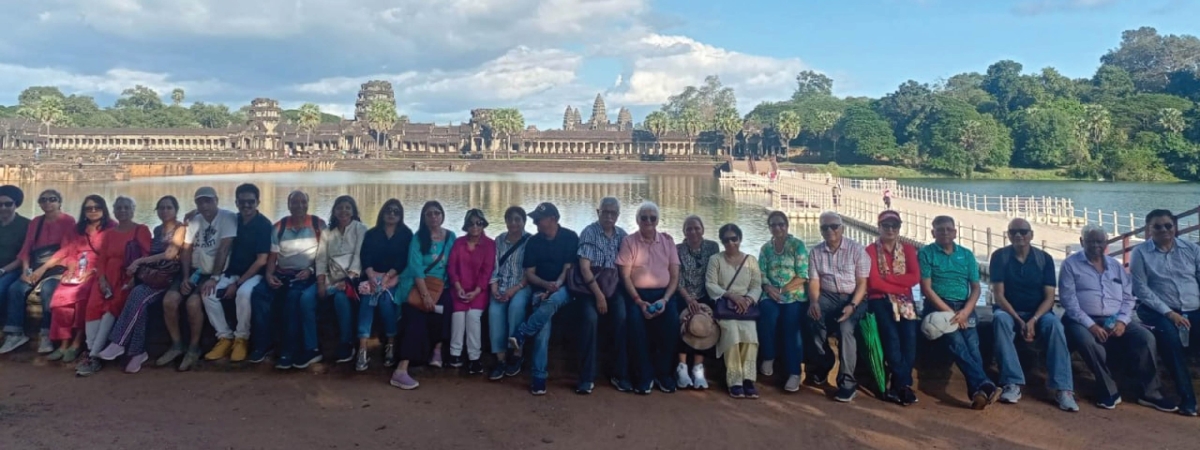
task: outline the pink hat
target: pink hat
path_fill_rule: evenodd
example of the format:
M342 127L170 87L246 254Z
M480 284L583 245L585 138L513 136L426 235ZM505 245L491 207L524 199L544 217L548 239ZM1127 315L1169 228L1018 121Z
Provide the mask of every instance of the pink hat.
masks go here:
M878 218L877 223L883 223L884 221L891 220L902 223L899 213L893 210L885 210L879 214Z

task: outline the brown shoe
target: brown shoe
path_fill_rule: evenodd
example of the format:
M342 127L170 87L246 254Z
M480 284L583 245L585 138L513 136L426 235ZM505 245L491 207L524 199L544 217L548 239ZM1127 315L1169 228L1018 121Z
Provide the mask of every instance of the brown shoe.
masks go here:
M213 348L204 356L205 360L214 361L222 359L229 356L233 345L233 340L226 338L221 338ZM243 358L244 360L244 353Z
M234 340L230 357L230 362L240 362L246 359L248 351L248 344L246 339L242 338L238 338Z

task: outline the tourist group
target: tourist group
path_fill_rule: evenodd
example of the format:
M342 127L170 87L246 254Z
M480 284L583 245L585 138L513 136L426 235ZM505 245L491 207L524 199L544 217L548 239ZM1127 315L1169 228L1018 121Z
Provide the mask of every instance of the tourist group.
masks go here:
M1007 231L1011 244L989 256L998 380L989 379L980 351L975 308L981 292L979 264L971 251L957 244L955 219L945 215L932 219L933 242L919 249L900 238L901 215L888 209L878 215L879 240L864 245L845 237L841 216L831 211L820 215L821 242L810 248L790 233L787 215L772 211L765 221L772 237L755 255L743 251L739 224L720 225L716 241L708 240L703 219L692 215L683 222L681 243L659 229L659 207L647 201L636 208L637 230L630 234L617 225L622 205L613 197L599 202L596 220L578 233L561 226L557 206L544 202L528 213L516 205L504 212L505 232L489 238L484 211L466 210L457 232L446 227L446 212L436 200L423 203L415 233L405 223L402 202L388 199L368 228L352 196L337 197L327 221L309 213L308 195L296 190L287 197L289 215L273 224L258 211L260 192L254 184L242 184L233 192L237 211L222 209L215 189L199 187L182 219L178 199L167 195L154 204L161 223L152 229L134 222L135 200L118 196L111 205L98 194L85 197L77 220L62 209L64 197L51 188L36 197L43 214L30 220L15 213L25 196L17 186L0 186L0 290L5 307L3 353L15 352L31 340L25 333L27 304L40 302L43 312L36 347L46 360L76 363L77 376L93 375L108 361L126 358L125 372L136 373L150 358L144 347L147 320L163 320L174 344L154 363L189 371L200 359L260 363L272 353L276 369L303 369L322 360L317 333L318 304L331 301L339 333L335 361L369 369L368 338L381 335L383 365L394 368L390 384L405 390L419 387L409 368L418 365L461 367L470 374L482 374L484 313L495 363L485 370L493 381L518 375L529 359L532 395L546 394L547 350L553 316L575 301L582 314L569 325L580 357L577 394L590 394L596 386L598 346L612 347L607 376L616 390L641 394L708 388L705 358L723 358L728 394L735 398L759 398L756 379L780 371L783 391L797 392L803 384L835 390L834 400L850 403L857 394L858 339L866 339L883 392L880 397L907 407L919 400L911 387L919 334L946 347L965 377L972 408L1020 401L1025 378L1015 346L1035 344L1045 349L1048 389L1061 410L1077 411L1070 352L1078 352L1096 379L1094 404L1109 410L1121 403L1109 352L1118 351L1138 383L1137 404L1195 417L1196 399L1186 364L1192 320L1200 320L1200 246L1177 237L1177 219L1169 210L1154 210L1146 216L1148 240L1134 249L1129 270L1105 254L1107 237L1101 227L1085 226L1079 239L1084 250L1066 258L1057 274L1052 256L1031 246L1033 231L1028 221L1014 218ZM1173 375L1179 401L1164 398L1157 365L1159 353ZM200 345L205 319L216 332L217 343L204 354ZM147 317L148 305L162 300L164 317ZM923 300L920 312L913 293L918 284ZM527 220L536 224L537 234L526 233Z

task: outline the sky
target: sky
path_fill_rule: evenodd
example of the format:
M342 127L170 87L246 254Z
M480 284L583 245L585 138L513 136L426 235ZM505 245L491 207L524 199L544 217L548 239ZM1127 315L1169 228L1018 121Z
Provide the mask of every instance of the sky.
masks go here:
M963 72L983 72L992 62L1015 59L1030 73L1052 65L1071 78L1091 77L1104 53L1118 45L1122 31L1150 25L1163 34L1196 34L1199 0L505 0L0 0L0 104L15 104L20 90L32 85L57 85L67 94L93 95L103 107L111 104L123 89L142 83L167 97L176 86L187 91L187 102L225 103L236 109L257 97L275 98L287 109L310 101L330 113L350 117L358 86L369 79L385 79L395 85L398 110L416 122L457 123L468 120L472 108L517 107L532 126L558 128L567 105L578 107L587 121L595 95L603 94L611 121L620 107L629 107L637 121L675 94L713 74L736 91L739 111L746 113L760 102L789 98L799 71L814 70L833 77L836 95L879 97L910 79L929 83Z

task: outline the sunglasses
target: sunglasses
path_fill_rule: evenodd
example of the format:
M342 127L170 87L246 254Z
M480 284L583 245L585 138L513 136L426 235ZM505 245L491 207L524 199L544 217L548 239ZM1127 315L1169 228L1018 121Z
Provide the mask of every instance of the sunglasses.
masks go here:
M885 223L878 224L881 229L887 229L896 230L900 229L901 225L900 223L892 222L885 222Z
M773 223L769 223L769 227L772 228L784 228L788 226L788 222L771 222Z
M1026 236L1031 233L1031 229L1008 229L1008 234L1012 236Z
M721 238L722 243L735 243L739 241L740 239L739 237L735 235L730 235L732 236L726 236Z
M103 210L101 207L97 206L84 206L83 210L88 213L97 212L102 212Z
M61 200L57 197L43 197L38 199L38 203L43 204L52 203L56 203L60 201Z
M385 215L391 215L400 216L401 214L401 210L396 208L388 208L383 211Z
M484 223L480 221L471 221L469 224L470 226L475 227L484 227Z
M7 201L5 202L0 202L0 207L7 208L13 207L16 203L12 201Z
M1174 225L1171 223L1167 223L1165 224L1157 224L1153 225L1153 229L1157 231L1170 230L1174 229Z
M648 223L657 223L659 217L655 216L646 215L642 215L638 217L640 221Z
M820 226L820 230L823 232L828 231L836 231L842 226L839 224L826 224Z

